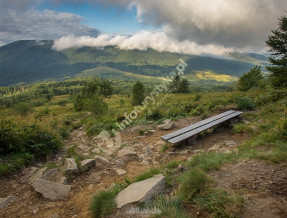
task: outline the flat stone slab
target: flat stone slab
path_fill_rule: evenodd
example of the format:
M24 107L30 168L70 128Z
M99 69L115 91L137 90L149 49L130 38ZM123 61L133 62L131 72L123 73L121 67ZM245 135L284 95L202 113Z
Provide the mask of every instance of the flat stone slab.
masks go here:
M81 165L82 167L91 168L95 166L96 162L96 160L94 159L87 159L82 161L81 160Z
M126 148L122 149L118 152L118 156L121 157L128 156L129 157L133 156L137 156L137 153L136 152L129 149L124 149Z
M58 183L53 182L43 179L37 179L32 185L33 188L36 192L41 194L44 198L52 200L56 200L67 196L70 190L71 186L69 185L65 185Z
M116 198L117 207L120 208L128 204L138 202L144 202L149 200L154 196L159 194L163 192L165 187L165 177L161 174L157 175L153 177L139 182L134 183L130 185L119 193Z
M4 208L10 204L14 199L14 197L13 196L9 196L5 198L0 198L0 210Z
M45 168L42 168L36 171L34 175L30 178L29 177L28 183L31 184L37 179L42 178L43 178L44 173L47 169L47 167L43 167Z
M125 170L121 169L116 169L117 174L120 176L125 175L127 172Z
M65 173L66 175L70 175L77 174L78 172L78 168L76 162L74 158L66 158L65 164L66 166Z
M96 162L100 162L106 164L112 164L109 160L104 157L96 155L95 157L94 155L94 158Z

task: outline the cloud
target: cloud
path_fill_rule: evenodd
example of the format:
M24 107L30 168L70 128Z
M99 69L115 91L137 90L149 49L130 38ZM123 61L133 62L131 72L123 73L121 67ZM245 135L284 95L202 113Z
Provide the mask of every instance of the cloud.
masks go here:
M167 0L98 0L98 2L109 4L120 5L127 8L132 6L137 8L138 18L140 22L152 24L161 28L171 37L181 40L189 40L201 45L207 45L212 44L240 49L261 49L265 48L265 42L271 30L277 27L277 19L286 12L287 4L287 0ZM53 0L59 2L96 2L93 0Z
M86 36L81 37L67 36L63 37L59 39L54 42L53 48L57 50L61 50L66 49L72 47L80 47L89 46L96 47L111 46L115 46L121 49L130 50L135 49L142 50L146 50L149 48L151 48L161 52L171 52L189 54L205 54L222 55L227 52L231 52L233 49L220 46L216 46L211 44L202 46L195 43L187 40L179 41L174 39L170 37L164 32L158 32L143 31L131 36L118 35L114 36L106 34L102 34L95 38Z
M211 43L229 47L230 46L237 48L245 48L249 47L260 48L264 47L267 37L271 30L276 27L278 17L283 14L287 7L287 0L169 0L168 3L164 0L136 0L134 4L137 8L140 19L144 22L151 23L158 26L163 26L167 33L180 40L188 39L203 45Z
M0 0L2 8L0 10L0 39L3 43L7 43L18 40L29 39L55 39L67 35L83 36L84 35L97 36L100 32L94 28L89 27L81 24L84 18L80 16L70 13L59 13L52 10L48 10L40 11L32 8L34 5L42 2L42 0L34 0L30 1L26 0L18 0L8 1Z

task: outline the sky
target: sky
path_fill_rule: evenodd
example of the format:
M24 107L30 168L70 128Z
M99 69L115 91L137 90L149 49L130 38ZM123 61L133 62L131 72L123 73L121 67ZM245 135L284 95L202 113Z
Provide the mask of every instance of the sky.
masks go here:
M222 55L228 52L236 51L245 52L266 52L265 41L272 30L277 27L279 17L287 14L287 0L281 0L0 0L0 46L18 40L28 39L43 40L55 40L53 48L59 50L71 47L93 46L98 47L113 45L123 49L137 49L144 50L151 48L161 51L165 51L189 54L201 54Z

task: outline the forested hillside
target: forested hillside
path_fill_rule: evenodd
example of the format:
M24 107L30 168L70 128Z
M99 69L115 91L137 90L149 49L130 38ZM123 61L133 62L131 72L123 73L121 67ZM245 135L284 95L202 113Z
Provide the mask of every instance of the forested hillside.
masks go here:
M29 83L42 80L61 79L71 78L77 76L84 76L83 72L86 70L96 69L96 71L89 75L113 79L115 74L117 74L116 78L121 78L126 80L138 75L157 77L161 77L171 72L178 63L178 59L182 58L188 63L189 67L186 75L196 75L198 72L207 71L220 75L230 75L238 77L256 65L265 63L264 56L252 54L231 55L231 58L223 58L200 56L185 55L165 52L160 53L152 49L146 51L132 50L121 50L112 46L100 48L87 47L79 48L72 48L61 51L52 50L53 41L44 41L22 40L0 47L0 86L5 86L17 83ZM110 69L108 76L105 70L100 69L107 67ZM119 75L119 71L126 72ZM129 75L124 74L129 72Z

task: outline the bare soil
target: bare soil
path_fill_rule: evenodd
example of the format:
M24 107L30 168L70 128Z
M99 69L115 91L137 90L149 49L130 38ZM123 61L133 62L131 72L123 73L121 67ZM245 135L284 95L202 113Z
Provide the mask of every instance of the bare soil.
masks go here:
M160 136L176 130L193 123L198 122L201 118L187 118L176 121L176 128L168 131L159 130L151 125L140 126L127 129L121 132L122 141L126 143L128 147L133 147L135 143L140 145L136 150L139 155L144 147L149 146L153 153L155 162L148 166L141 165L140 161L136 160L125 162L123 166L113 165L109 166L98 163L96 167L87 172L81 174L69 183L72 187L68 197L55 201L46 200L35 192L28 183L28 179L32 176L35 169L40 167L36 165L27 168L10 177L0 179L0 198L11 195L16 198L10 205L0 211L0 217L6 218L21 217L46 217L50 218L65 217L81 218L86 217L91 217L89 207L92 197L98 190L107 188L117 182L124 181L126 176L131 179L151 167L173 160L186 160L196 154L198 150L205 151L216 144L229 150L234 150L249 136L242 134L232 134L229 128L224 127L218 128L214 131L205 135L198 140L198 144L194 146L184 146L168 149L164 154L160 154L163 145L157 142L161 141ZM287 165L277 165L260 161L245 161L238 163L225 166L220 170L210 173L218 182L218 187L245 196L246 202L241 217L287 217L286 209L287 207ZM84 153L86 148L95 145L92 139L88 138L83 130L75 130L66 142L67 146L74 144L80 147L77 151ZM65 152L62 152L53 159L46 162L50 163L63 164ZM144 136L139 136L138 129L156 129L154 133ZM128 172L122 176L117 175L114 167L121 168ZM237 145L231 147L225 144L228 141L235 141ZM112 162L116 163L116 155L106 157Z

